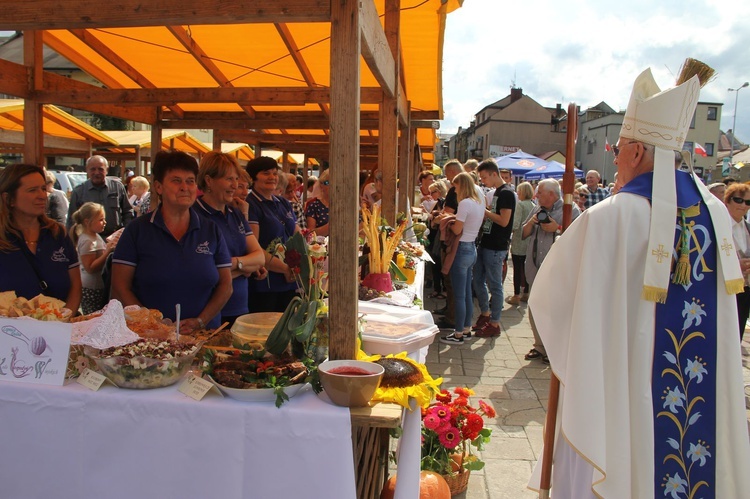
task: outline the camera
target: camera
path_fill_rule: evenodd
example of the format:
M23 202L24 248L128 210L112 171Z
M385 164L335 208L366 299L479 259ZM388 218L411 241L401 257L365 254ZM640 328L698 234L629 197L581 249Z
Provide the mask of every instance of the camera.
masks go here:
M540 209L540 210L537 214L537 221L542 224L550 223L551 220L549 214L546 210L542 209Z

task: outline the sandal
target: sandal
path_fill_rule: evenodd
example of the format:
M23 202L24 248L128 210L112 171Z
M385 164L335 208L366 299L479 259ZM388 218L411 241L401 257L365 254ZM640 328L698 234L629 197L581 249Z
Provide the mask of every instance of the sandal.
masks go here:
M429 298L440 299L446 299L446 297L443 293L439 292L434 292L429 295L431 297Z
M524 356L525 360L532 360L540 358L547 357L542 355L542 353L537 350L533 348Z

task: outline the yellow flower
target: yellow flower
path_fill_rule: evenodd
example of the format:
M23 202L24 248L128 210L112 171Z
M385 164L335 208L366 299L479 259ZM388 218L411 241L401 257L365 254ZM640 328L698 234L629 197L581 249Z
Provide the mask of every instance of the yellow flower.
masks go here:
M408 358L406 351L398 354L385 356L389 358L395 358L403 360L415 366L423 375L423 381L419 384L403 387L392 387L386 388L381 386L376 391L371 401L390 402L401 405L406 408L410 408L409 399L414 398L417 404L421 407L427 408L433 399L435 394L439 393L439 388L443 380L442 378L433 379L427 370L425 365ZM368 356L360 350L358 353L358 360L378 360L381 356Z

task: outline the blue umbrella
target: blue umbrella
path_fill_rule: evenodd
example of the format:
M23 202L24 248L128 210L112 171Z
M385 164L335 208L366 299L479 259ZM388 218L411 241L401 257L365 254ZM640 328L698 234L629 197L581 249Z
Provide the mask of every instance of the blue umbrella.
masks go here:
M524 180L538 180L546 178L562 178L565 171L565 165L555 161L550 161L548 164L537 167L524 174ZM575 175L577 178L583 177L583 171L579 169L574 169Z
M521 176L531 171L536 168L547 164L549 162L520 150L511 154L500 157L496 157L495 160L499 169L506 169L511 171L513 175Z

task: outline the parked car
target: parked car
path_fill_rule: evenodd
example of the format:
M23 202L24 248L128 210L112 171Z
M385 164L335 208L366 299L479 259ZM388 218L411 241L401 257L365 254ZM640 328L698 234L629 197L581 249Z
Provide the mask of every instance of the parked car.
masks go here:
M69 200L73 190L77 185L81 184L87 180L87 174L84 172L51 170L56 177L56 181L53 188L61 190L66 193Z

